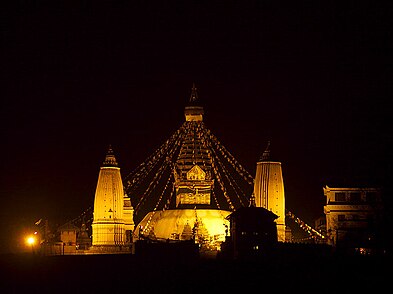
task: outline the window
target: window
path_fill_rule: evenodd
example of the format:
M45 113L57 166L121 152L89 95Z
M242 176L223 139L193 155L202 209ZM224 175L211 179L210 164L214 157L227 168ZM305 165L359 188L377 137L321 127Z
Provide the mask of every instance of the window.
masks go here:
M350 201L353 202L361 202L361 193L359 192L352 192L354 193L350 193Z
M335 195L335 201L343 202L346 201L345 194L344 192L336 192Z

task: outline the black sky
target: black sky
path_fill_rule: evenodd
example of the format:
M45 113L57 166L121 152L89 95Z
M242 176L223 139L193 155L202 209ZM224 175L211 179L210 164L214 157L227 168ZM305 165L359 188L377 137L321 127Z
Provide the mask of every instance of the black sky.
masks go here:
M194 81L204 106L206 126L253 176L257 160L270 139L273 158L282 163L287 207L309 223L323 212L323 186L378 186L389 188L392 170L391 157L391 114L392 48L390 42L392 31L389 21L393 7L364 1L209 1L10 1L2 8L1 101L1 118L2 156L0 189L1 217L5 236L18 224L26 224L41 218L53 219L59 222L71 219L93 204L98 172L108 146L112 144L124 177L134 169L169 137L184 122L183 111Z

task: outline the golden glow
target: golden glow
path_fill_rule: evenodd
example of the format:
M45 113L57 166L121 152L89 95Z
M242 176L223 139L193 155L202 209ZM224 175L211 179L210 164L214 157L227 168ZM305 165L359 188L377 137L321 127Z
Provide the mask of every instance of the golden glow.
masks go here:
M226 229L229 225L229 221L225 218L232 212L228 211L215 209L176 209L157 212L149 212L139 224L135 231L135 236L143 235L144 236L152 236L159 240L181 240L190 239L192 236L192 231L194 228L195 239L197 243L202 242L213 246L218 245L225 240L225 236L229 233Z
M124 194L124 189L121 177L120 168L116 166L102 166L100 169L96 190L94 204L94 208L92 228L92 246L101 246L105 245L114 246L124 245L127 241L126 232L127 230L131 231L134 227L133 216L133 210L130 199L127 195ZM106 161L117 164L113 154L108 154Z
M26 244L30 246L33 246L36 242L36 238L34 236L30 236L26 238Z
M199 106L187 106L186 105L184 114L185 114L186 121L195 121L200 122L198 121L203 121L203 116L204 112L203 107Z
M194 165L192 169L187 172L187 180L199 180L204 181L206 178L206 174L198 165Z

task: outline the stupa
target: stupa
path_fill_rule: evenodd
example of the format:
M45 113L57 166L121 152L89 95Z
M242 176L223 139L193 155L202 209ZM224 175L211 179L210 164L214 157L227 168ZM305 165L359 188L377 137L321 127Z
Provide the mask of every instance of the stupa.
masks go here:
M214 184L212 155L202 131L203 123L204 109L199 103L198 97L195 85L193 85L189 102L184 111L185 119L185 124L182 126L187 130L183 138L179 154L172 166L172 170L174 182L175 207L167 209L151 211L141 220L135 230L135 235L139 238L150 238L160 240L185 240L193 238L196 242L213 246L219 246L220 242L223 242L228 231L229 221L225 218L232 212L229 210L214 208L212 204L212 193Z

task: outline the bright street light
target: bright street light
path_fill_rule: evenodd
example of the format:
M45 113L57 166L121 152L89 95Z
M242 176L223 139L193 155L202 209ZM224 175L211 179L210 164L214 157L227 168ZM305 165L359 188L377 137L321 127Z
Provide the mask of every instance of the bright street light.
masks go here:
M37 241L37 237L33 235L31 235L26 238L26 242L27 246L30 246L31 247L31 251L34 255L34 248Z
M35 239L33 236L31 236L27 238L26 241L28 245L33 246L36 240Z

